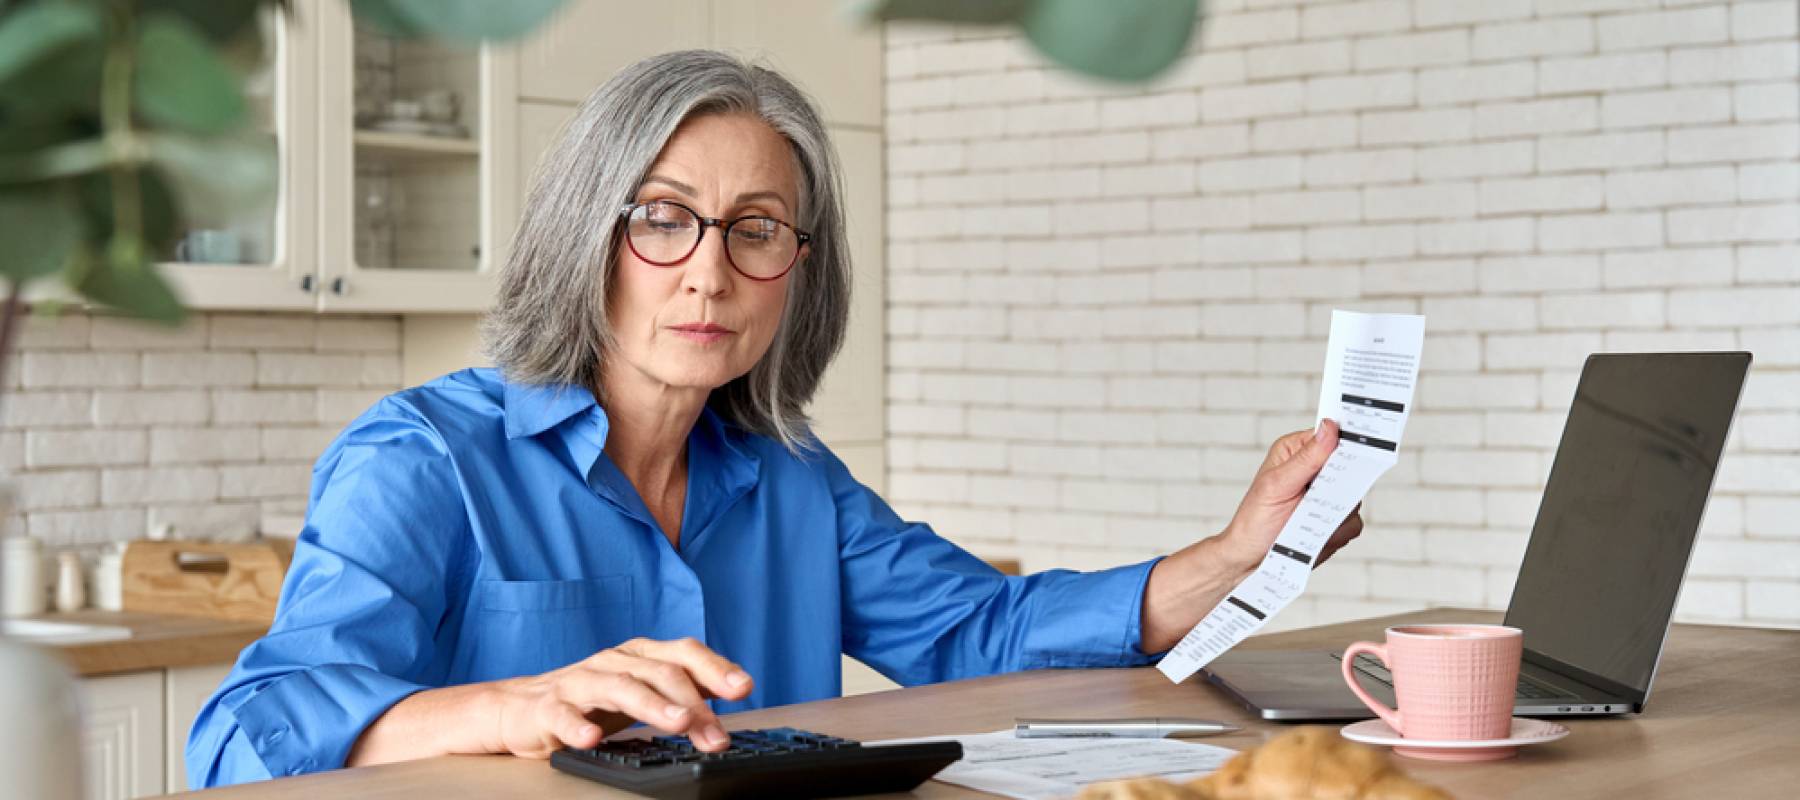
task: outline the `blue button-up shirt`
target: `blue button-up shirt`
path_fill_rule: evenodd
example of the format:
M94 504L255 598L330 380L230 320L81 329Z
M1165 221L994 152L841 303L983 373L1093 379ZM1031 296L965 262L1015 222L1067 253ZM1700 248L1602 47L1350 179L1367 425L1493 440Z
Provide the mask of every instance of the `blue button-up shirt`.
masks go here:
M185 755L191 784L197 788L340 767L361 732L396 702L421 689L543 673L633 638L694 638L747 669L757 683L746 701L712 703L719 713L833 697L841 693L840 652L908 685L1028 668L1138 665L1150 660L1139 648L1142 591L1152 562L1092 573L1057 571L1007 578L921 524L905 522L826 450L797 456L773 440L732 427L708 409L688 440L688 485L678 548L670 543L633 487L603 451L609 421L589 390L574 386L534 387L507 383L493 370L466 370L384 399L350 425L317 461L308 513L269 634L248 647L195 721Z

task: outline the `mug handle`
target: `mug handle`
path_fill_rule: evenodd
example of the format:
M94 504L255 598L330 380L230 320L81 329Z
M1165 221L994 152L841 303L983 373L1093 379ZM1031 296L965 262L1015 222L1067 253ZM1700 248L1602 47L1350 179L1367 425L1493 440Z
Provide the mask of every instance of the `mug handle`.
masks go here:
M1396 732L1404 736L1400 712L1377 701L1359 684L1354 671L1354 660L1358 654L1366 653L1374 656L1391 669L1387 648L1383 645L1370 642L1355 642L1344 650L1341 660L1342 674L1349 687L1359 700Z

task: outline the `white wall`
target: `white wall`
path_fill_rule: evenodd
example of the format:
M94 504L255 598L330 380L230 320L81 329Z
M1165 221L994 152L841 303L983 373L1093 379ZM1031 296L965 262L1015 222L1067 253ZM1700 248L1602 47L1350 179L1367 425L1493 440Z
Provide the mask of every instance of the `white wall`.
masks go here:
M902 512L985 554L1019 555L1026 569L1108 566L1176 548L1225 524L1269 440L1309 424L1331 308L1412 311L1429 317L1424 374L1401 463L1368 499L1366 536L1320 572L1282 626L1434 605L1504 607L1583 356L1601 350L1748 348L1757 359L1678 610L1681 619L1800 624L1800 87L1794 2L1657 3L1650 0L1441 0L1353 2L1216 1L1188 60L1147 88L1100 87L1050 68L1015 37L985 29L890 28L887 41L889 495Z

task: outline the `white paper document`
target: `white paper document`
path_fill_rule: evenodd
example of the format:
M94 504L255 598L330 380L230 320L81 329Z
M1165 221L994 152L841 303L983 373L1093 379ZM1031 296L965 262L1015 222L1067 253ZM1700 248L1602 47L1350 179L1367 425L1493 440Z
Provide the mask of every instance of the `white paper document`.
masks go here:
M1237 753L1227 748L1171 739L1090 738L1046 738L1018 739L1010 729L993 733L898 740L876 744L957 741L963 744L964 757L935 775L934 779L981 791L1024 800L1073 797L1086 784L1152 775L1174 782L1188 782L1215 770Z
M1303 592L1313 566L1330 536L1371 489L1378 478L1395 464L1418 377L1424 326L1423 316L1333 311L1318 409L1318 420L1333 418L1340 427L1340 441L1259 566L1181 640L1157 667L1177 684L1265 625Z

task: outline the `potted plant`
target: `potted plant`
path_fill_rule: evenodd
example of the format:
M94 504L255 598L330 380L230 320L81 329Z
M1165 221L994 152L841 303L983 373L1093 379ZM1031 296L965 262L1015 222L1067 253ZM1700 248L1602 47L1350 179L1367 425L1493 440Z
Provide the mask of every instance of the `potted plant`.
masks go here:
M276 142L250 122L242 87L245 69L260 59L263 44L256 18L272 9L293 16L289 0L26 0L0 3L0 242L0 278L6 296L0 308L0 374L4 374L32 283L57 281L59 296L171 326L182 323L186 309L155 268L182 230L216 222L271 201L277 177ZM0 771L0 797L71 798L82 796L78 707L74 681L61 661L36 647L0 637ZM351 0L353 12L394 34L466 41L512 38L529 31L559 7L564 0Z

